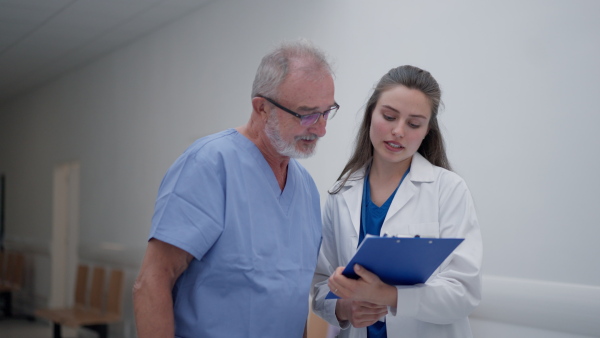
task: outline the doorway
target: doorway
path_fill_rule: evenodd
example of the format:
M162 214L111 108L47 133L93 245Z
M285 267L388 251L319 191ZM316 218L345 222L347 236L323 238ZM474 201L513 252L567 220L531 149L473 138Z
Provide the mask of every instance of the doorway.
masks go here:
M73 304L73 294L75 279L75 274L78 261L79 219L79 201L80 167L79 160L58 165L54 168L53 191L53 212L51 250L50 254L51 266L50 294L48 303L49 307L65 307Z

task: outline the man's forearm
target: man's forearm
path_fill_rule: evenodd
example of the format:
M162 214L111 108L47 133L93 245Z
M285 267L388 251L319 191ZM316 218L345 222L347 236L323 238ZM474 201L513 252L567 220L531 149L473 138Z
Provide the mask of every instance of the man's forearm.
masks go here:
M133 294L133 302L137 332L138 338L163 337L173 338L175 332L173 308L173 303L171 294L171 290L168 290L146 286L141 282L135 282Z

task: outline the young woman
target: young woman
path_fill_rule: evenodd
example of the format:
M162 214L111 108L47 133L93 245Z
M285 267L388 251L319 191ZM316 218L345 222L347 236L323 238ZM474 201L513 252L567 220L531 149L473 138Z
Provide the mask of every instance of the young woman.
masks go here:
M341 328L340 337L372 338L387 337L454 337L461 338L472 337L468 316L479 303L481 296L482 241L472 198L465 182L450 169L437 119L441 98L439 85L429 72L412 66L402 66L391 70L381 78L368 102L353 154L331 190L323 212L323 240L313 283L313 310L331 324ZM375 275L360 266L353 267L360 279L349 279L340 274L366 234L406 237L457 238L465 239L423 285L397 286L385 284ZM330 290L342 298L337 300L324 299Z

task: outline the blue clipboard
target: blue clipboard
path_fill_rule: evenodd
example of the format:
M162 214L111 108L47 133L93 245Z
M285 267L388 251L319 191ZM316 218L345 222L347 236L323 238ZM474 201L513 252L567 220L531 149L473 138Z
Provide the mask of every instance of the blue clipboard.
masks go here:
M360 245L357 251L344 270L342 274L348 278L359 279L358 275L353 270L354 265L358 264L375 274L384 282L391 285L411 285L425 283L430 276L464 239L456 238L407 238L389 237L367 236ZM327 294L326 299L340 299L331 291Z

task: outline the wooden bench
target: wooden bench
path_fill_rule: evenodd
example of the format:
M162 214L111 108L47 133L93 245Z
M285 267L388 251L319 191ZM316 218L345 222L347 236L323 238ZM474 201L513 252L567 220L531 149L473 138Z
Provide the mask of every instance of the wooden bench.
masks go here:
M12 317L12 294L22 289L23 285L23 280L25 265L24 255L20 252L0 252L0 299L3 305L2 308L2 316L7 317Z
M36 316L53 322L53 338L61 338L61 326L74 327L72 328L82 327L93 330L99 334L100 338L108 338L108 325L122 320L122 312L121 308L124 277L123 271L119 269L113 269L110 273L108 289L104 292L105 269L101 267L94 267L92 274L92 279L88 294L87 287L88 266L84 265L79 265L77 272L75 294L75 303L73 307L67 308L58 308L40 309L35 311ZM105 298L107 303L102 305Z

